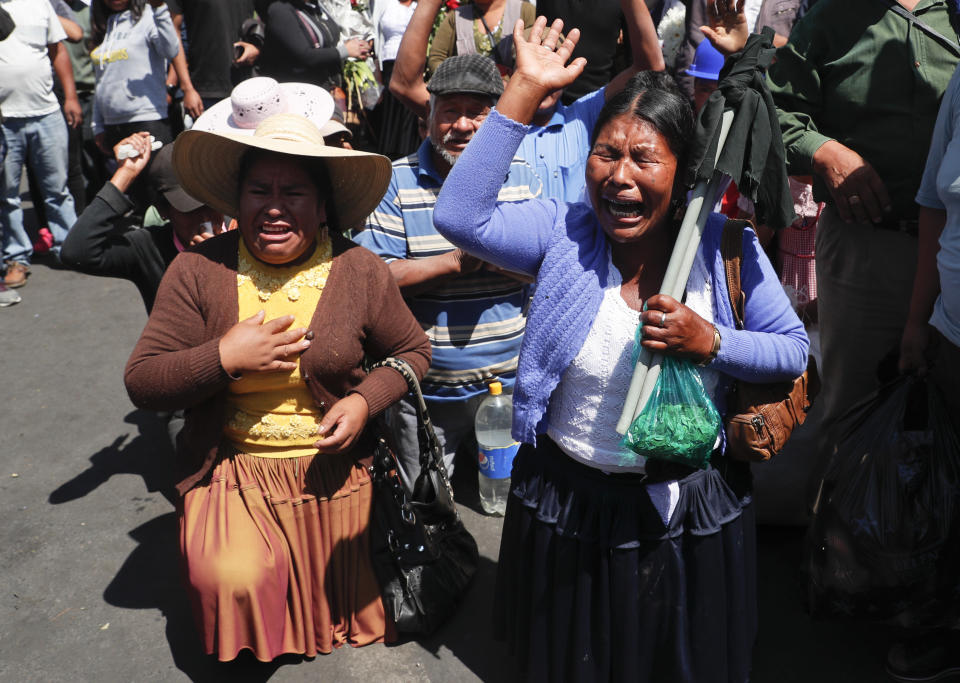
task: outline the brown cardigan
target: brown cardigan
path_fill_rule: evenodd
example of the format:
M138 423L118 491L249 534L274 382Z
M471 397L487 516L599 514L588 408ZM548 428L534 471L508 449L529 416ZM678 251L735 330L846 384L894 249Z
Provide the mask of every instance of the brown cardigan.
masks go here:
M178 489L181 495L201 481L214 467L221 445L227 388L231 380L220 364L219 340L238 321L237 268L239 231L235 230L213 239L175 257L162 280L150 318L128 362L125 373L125 386L134 405L153 410L187 409L185 423L177 443ZM366 374L361 366L365 357L375 361L390 356L403 358L421 378L430 365L430 342L403 301L398 288L386 265L373 253L336 234L332 237L334 258L328 280L309 327L315 334L309 349L301 356L301 370L319 408L328 407L348 393L358 393L366 399L371 419L407 393L406 382L397 371L383 367Z

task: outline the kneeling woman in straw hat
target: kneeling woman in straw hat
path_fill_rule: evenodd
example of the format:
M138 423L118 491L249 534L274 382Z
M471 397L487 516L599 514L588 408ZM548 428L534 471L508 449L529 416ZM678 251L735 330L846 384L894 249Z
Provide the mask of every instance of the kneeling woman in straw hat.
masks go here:
M374 446L366 422L406 393L405 379L391 368L363 372L363 358L401 357L422 376L430 361L429 341L408 311L385 263L340 234L358 223L380 202L392 172L386 157L325 146L317 126L295 114L278 114L262 122L254 135L186 131L176 142L173 162L186 192L238 221L240 227L176 257L162 281L154 309L127 366L124 381L135 404L154 409L187 408L177 451L181 557L186 581L206 651L229 661L245 648L264 661L289 652L313 656L343 644L362 645L391 638L369 557L370 479L363 462Z

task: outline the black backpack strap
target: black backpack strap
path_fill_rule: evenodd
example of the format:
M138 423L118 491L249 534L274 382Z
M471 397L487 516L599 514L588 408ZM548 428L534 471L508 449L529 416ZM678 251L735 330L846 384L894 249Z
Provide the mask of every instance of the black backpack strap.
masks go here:
M952 40L939 32L924 22L911 12L894 0L877 0L905 19L912 25L923 31L932 38L952 52L955 56L960 57L960 47L956 40Z

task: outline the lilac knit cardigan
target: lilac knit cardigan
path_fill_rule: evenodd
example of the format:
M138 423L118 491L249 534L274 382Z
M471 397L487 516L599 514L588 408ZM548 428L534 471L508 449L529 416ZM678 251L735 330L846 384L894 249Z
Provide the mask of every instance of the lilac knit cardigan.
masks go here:
M521 349L514 395L513 438L533 444L538 433L545 433L548 400L585 340L601 303L608 270L607 239L589 204L542 200L497 204L497 197L511 160L527 128L493 110L446 178L434 210L434 225L442 235L471 254L504 268L536 277L536 288ZM744 237L742 288L746 297L744 330L736 330L728 296L714 296L714 320L722 338L721 352L710 366L729 377L751 381L774 381L796 377L805 369L809 341L754 233L748 230ZM713 292L727 293L720 244L725 217L714 213L708 222L701 248L708 264L712 264Z

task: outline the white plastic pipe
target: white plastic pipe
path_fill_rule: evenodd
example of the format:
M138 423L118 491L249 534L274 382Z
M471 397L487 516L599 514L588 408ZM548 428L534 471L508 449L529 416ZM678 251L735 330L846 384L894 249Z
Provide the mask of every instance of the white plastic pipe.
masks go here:
M713 208L723 176L715 172L709 183L702 181L696 185L680 228L661 288L661 292L679 300L686 286L707 220ZM625 434L636 417L642 411L650 397L659 375L661 356L642 349L638 358L621 415L616 427L619 434ZM719 158L734 118L734 111L728 110L723 113L715 158Z

